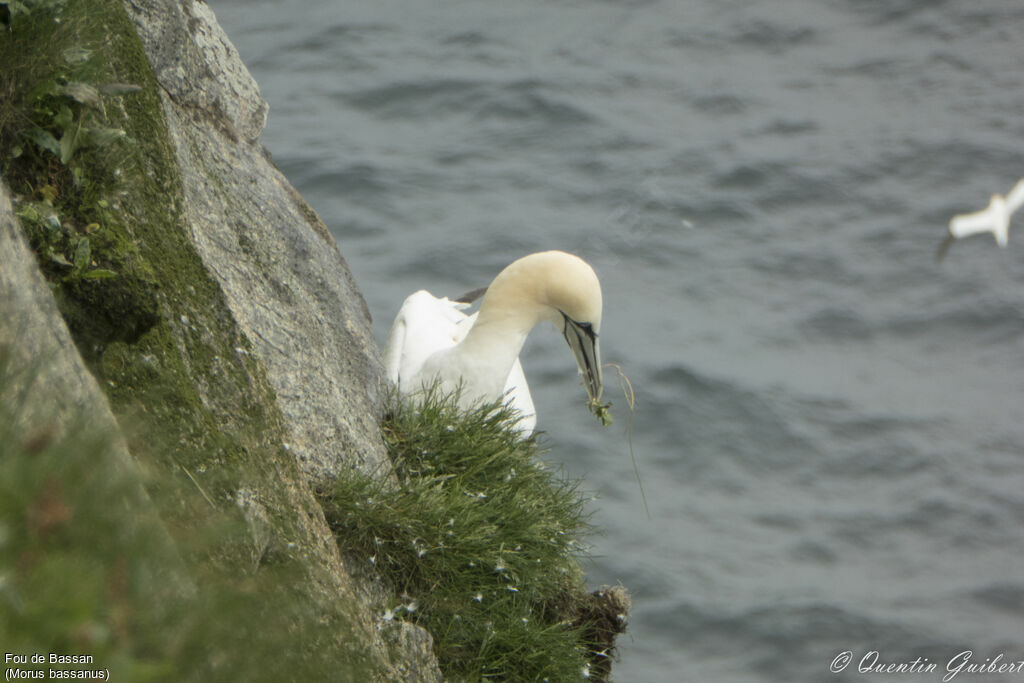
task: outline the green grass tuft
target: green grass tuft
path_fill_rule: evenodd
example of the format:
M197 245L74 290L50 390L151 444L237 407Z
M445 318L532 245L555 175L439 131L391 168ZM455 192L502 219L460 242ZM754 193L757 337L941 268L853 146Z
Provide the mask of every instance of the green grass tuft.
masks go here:
M343 552L351 557L368 558L396 592L395 606L383 619L405 619L425 627L434 636L436 653L447 679L572 680L580 679L595 644L587 642L586 627L577 616L581 598L586 596L577 558L583 551L581 540L588 527L578 483L559 476L538 459L539 449L536 437L524 438L512 428L513 414L499 403L482 404L466 412L457 407L457 398L430 391L415 400L395 398L382 430L399 480L381 482L352 471L338 480L324 507Z

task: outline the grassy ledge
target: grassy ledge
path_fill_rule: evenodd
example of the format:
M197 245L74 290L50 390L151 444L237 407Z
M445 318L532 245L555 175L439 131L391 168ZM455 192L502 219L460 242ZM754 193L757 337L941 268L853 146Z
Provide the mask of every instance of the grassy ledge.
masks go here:
M511 426L512 412L499 403L483 404L466 412L457 407L457 398L432 391L414 399L391 397L392 408L382 427L399 484L381 482L354 472L341 478L325 500L325 511L344 555L371 563L394 591L393 606L381 618L382 627L395 620L410 620L431 632L442 670L448 680L540 680L563 681L606 676L611 637L625 629L626 594L612 590L587 595L578 563L588 525L578 485L549 470L538 458L540 451L536 437L524 438Z

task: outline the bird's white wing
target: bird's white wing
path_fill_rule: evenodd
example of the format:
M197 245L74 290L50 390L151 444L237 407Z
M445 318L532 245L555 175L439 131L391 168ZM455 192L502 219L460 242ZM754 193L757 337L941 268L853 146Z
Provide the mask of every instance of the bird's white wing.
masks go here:
M453 334L453 338L456 344L460 343L475 323L479 313L475 312L468 316L463 314L461 319L456 322ZM453 305L460 309L468 308L469 304L455 303Z
M532 433L536 425L536 412L525 376L519 359L516 359L505 386L505 394L509 398L511 407L519 412L522 418L516 425L517 429L527 434Z
M400 309L400 311L394 322L390 331L386 346L385 355L385 371L388 378L397 385L399 380L402 352L405 342L405 338L407 331L407 326L404 318Z
M451 348L461 342L476 321L478 314L467 315L463 312L469 305L436 297L422 290L409 296L404 302L395 319L386 345L385 364L388 377L404 391L418 391L417 381L427 359L437 352ZM516 427L524 433L531 433L536 425L536 412L521 364L517 358L506 382L505 391L510 403L522 416Z
M975 213L957 215L952 218L949 225L950 234L959 239L971 235L983 232L995 232L996 217L991 207Z
M468 317L461 310L465 305L450 301L446 298L438 299L423 289L406 298L396 317L387 344L385 356L386 370L389 378L401 386L412 379L419 373L427 359L436 352L453 347L463 337L471 323L466 324ZM408 389L418 389L409 385Z
M1006 198L1007 211L1011 214L1024 205L1024 179L1023 177L1007 195Z

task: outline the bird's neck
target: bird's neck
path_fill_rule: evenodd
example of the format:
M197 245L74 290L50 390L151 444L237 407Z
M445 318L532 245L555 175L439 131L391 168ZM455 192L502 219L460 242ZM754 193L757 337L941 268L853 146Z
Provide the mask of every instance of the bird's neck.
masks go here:
M467 371L466 376L477 377L477 389L490 395L500 395L504 390L507 379L528 335L535 325L543 319L543 313L538 305L525 301L515 293L498 288L489 290L481 304L476 320L464 339L452 351L457 357L457 364Z
M519 354L528 335L539 319L536 315L531 315L523 311L496 310L483 304L475 323L458 347L461 353L481 358L488 358L493 365L507 375Z
M488 393L499 396L504 390L506 381L528 335L535 325L547 317L548 308L541 303L543 296L541 285L543 278L536 273L537 265L528 257L509 265L491 282L484 296L475 322L465 337L453 351L458 358L458 364L489 387Z

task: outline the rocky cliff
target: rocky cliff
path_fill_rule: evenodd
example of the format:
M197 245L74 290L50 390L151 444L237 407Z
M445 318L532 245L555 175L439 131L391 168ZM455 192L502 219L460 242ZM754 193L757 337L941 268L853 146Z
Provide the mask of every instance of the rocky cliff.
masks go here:
M379 625L373 586L347 572L314 493L343 467L388 477L389 467L379 433L381 367L365 304L335 243L321 221L273 165L259 141L268 106L205 2L157 0L11 3L4 80L8 132L21 116L32 117L23 139L2 139L8 162L0 192L0 342L6 375L1 384L11 440L3 454L8 483L23 475L24 507L7 510L24 539L0 524L0 542L19 552L10 566L0 567L0 593L22 601L37 557L60 557L62 582L51 589L69 600L92 589L73 583L74 567L92 562L78 544L106 528L111 562L97 565L99 592L130 584L121 613L102 608L96 635L67 640L65 649L88 654L132 680L146 662L165 667L155 678L242 681L247 666L265 677L279 666L286 679L301 671L338 680L440 680L429 635L411 624ZM192 639L205 628L253 641L245 662L210 634L207 653ZM121 513L113 518L82 496L86 472L108 472L87 497L110 497ZM147 624L168 637L145 655L131 633ZM142 615L143 605L170 590L177 615ZM194 670L173 672L182 653L167 650L191 644L197 648ZM162 548L143 562L136 555L142 541ZM85 450L86 435L100 434L105 447ZM16 629L0 639L14 646L28 637ZM192 624L176 610L202 616L203 627ZM11 209L10 194L18 196L20 222Z
M536 440L523 440L486 406L473 416L397 408L385 422L391 459L380 434L385 385L365 303L334 240L320 219L275 167L259 141L268 105L206 4L195 0L0 0L0 303L0 641L10 655L8 676L38 675L55 655L73 672L102 671L112 680L224 680L440 681L442 677L430 634L395 615L403 611L435 630L446 671L520 678L608 677L615 636L625 629L629 597L620 587L587 594L574 551L585 514L574 484L538 472Z

